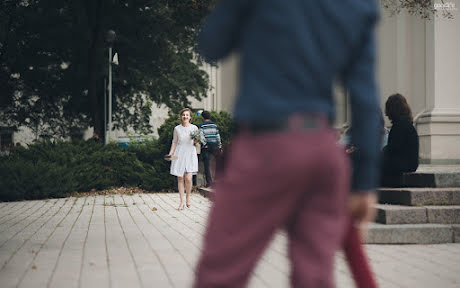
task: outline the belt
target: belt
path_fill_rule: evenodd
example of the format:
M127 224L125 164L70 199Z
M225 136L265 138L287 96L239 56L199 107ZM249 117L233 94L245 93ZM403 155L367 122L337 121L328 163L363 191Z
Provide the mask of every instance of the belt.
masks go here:
M279 119L271 121L263 122L252 122L248 123L244 122L240 122L237 126L238 132L249 132L253 134L276 132L296 131L315 130L322 129L330 126L326 117L322 115L308 114L293 114L287 118Z

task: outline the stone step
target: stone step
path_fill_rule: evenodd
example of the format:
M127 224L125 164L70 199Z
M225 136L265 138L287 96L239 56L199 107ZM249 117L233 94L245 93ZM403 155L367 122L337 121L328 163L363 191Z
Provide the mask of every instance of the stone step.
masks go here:
M428 206L418 207L395 205L376 204L377 213L376 222L383 224L422 224L426 223L441 224L460 224L460 206Z
M454 224L460 224L460 206L456 205L458 206L426 206L428 223Z
M460 173L456 172L416 172L414 173L407 173L400 176L385 177L383 180L383 185L381 186L388 187L460 187Z
M378 189L379 197L379 202L383 204L393 204L413 206L430 205L460 205L460 188L381 188Z
M416 207L395 205L379 204L375 205L377 212L376 222L383 224L416 224L427 223L427 211L425 207Z
M364 242L368 244L424 244L447 243L460 243L460 225L458 224L451 225L439 224L396 224L388 225L377 223L370 223L368 232ZM204 196L212 199L213 190L210 188L199 187L198 190ZM409 207L412 208L428 209L426 207Z
M450 243L460 243L460 225L430 224L400 224L388 225L375 223L371 223L367 234L364 240L365 243L370 244L427 244Z

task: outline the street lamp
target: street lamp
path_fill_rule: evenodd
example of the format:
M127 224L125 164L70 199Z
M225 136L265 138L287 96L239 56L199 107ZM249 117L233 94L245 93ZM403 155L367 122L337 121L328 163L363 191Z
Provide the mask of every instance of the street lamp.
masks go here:
M112 129L112 60L112 46L116 38L116 34L114 30L109 30L106 35L106 40L109 45L109 62L108 71L109 69L108 84L108 134L106 131L105 138L105 143L108 144Z

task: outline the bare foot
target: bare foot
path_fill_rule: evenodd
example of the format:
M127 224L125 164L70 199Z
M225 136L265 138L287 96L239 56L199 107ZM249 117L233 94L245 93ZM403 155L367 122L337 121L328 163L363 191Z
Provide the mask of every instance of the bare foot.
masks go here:
M181 202L178 208L178 210L183 210L184 208L184 204L185 203Z
M186 200L186 204L187 208L190 208L191 206L191 202L190 198L187 198Z

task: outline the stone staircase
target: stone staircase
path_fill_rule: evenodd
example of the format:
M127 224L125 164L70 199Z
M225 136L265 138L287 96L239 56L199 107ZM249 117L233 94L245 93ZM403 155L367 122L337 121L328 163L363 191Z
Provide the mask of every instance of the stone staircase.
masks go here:
M376 223L369 223L369 231L365 239L367 244L424 244L447 243L460 243L460 165L443 166L429 165L421 165L417 172L404 175L400 177L391 179L386 186L378 190L379 202L376 206L377 214ZM200 193L206 197L212 197L212 188L199 188Z
M427 244L460 242L460 166L422 166L417 172L404 175L400 177L391 179L386 186L392 186L378 189L380 203L376 205L377 213L376 223L371 223L369 231L365 241L370 244Z

